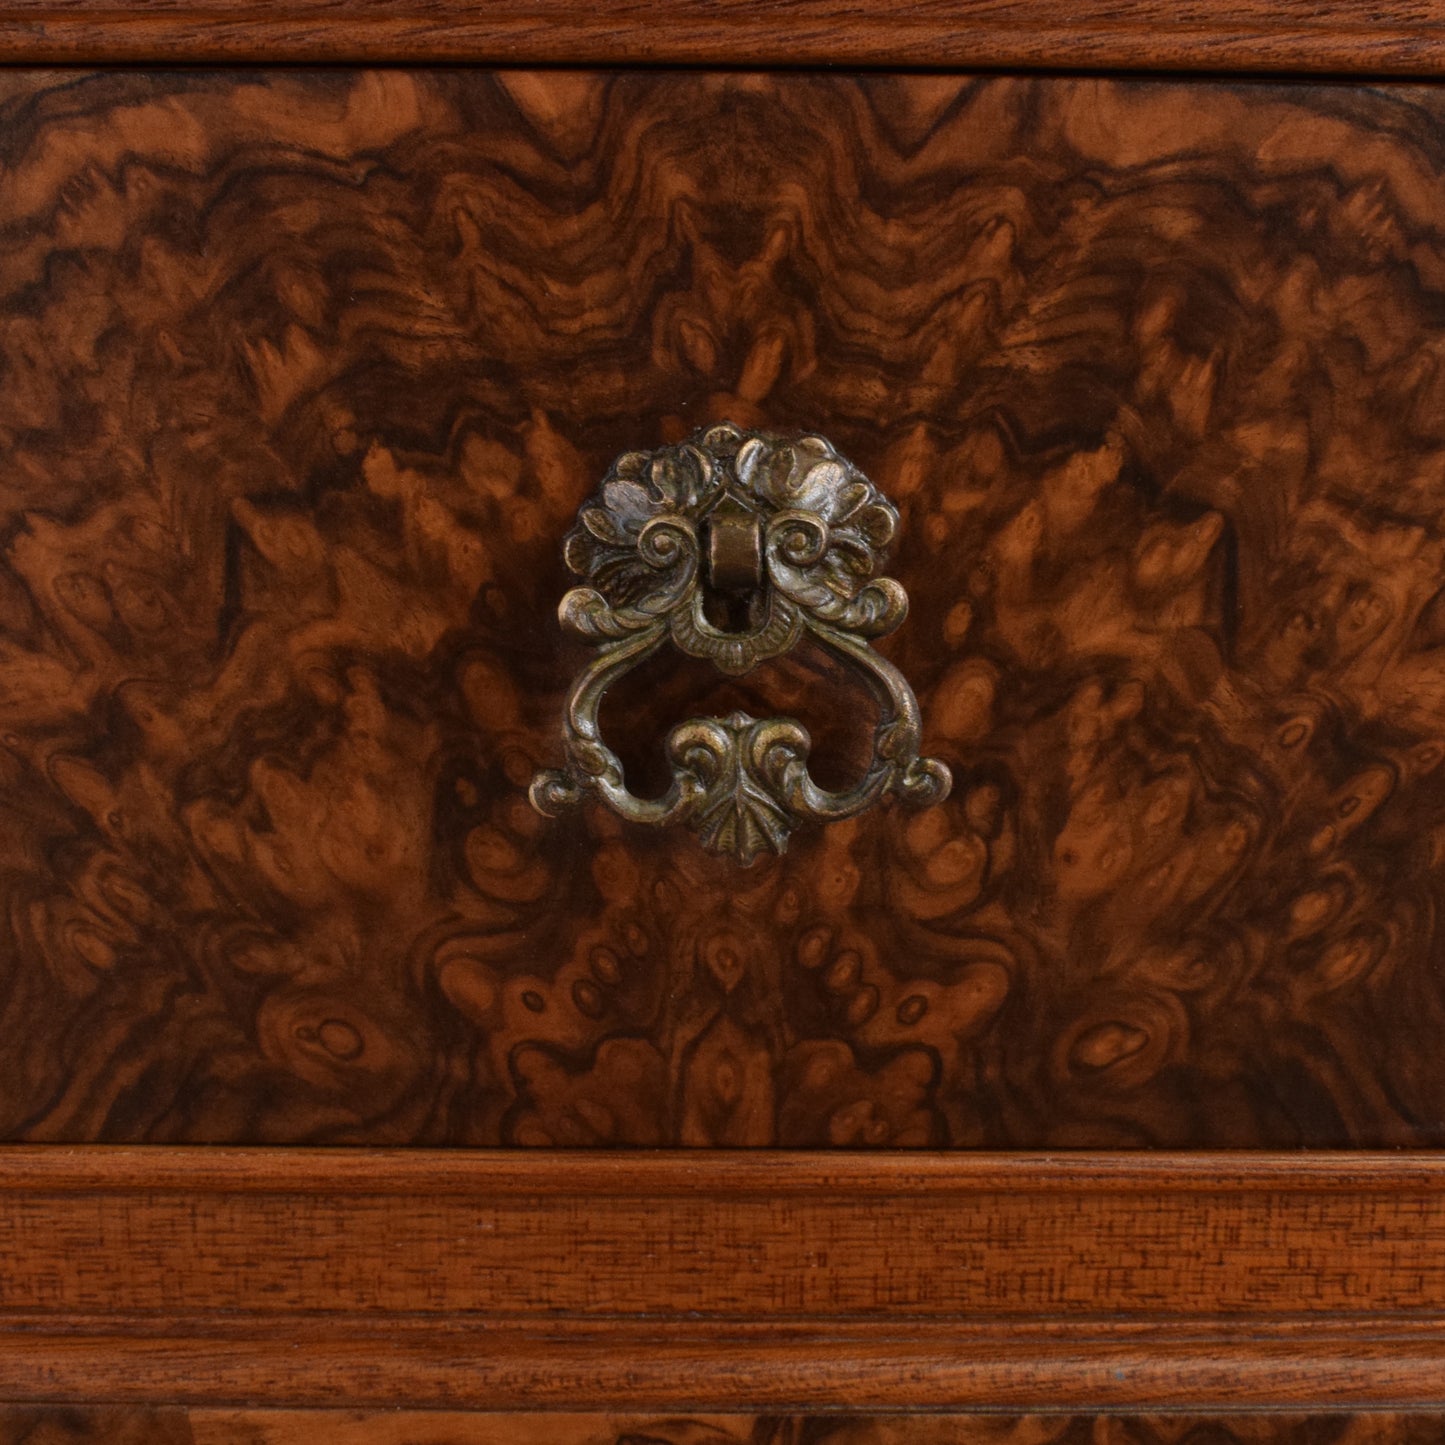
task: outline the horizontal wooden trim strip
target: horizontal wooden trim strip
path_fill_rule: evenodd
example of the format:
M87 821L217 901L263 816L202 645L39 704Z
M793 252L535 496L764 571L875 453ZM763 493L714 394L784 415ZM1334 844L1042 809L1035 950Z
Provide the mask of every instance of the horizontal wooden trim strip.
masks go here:
M1321 1404L1445 1406L1445 1159L1416 1155L874 1155L705 1152L595 1153L69 1148L0 1148L0 1398L521 1407L689 1409L1067 1407L1209 1408Z
M0 1145L0 1192L158 1190L301 1194L430 1195L665 1195L693 1194L826 1196L833 1191L895 1195L1018 1192L1038 1193L1291 1191L1369 1193L1445 1189L1445 1153L1369 1151L1221 1151L1096 1153L708 1150L434 1150L412 1149Z
M1278 71L1424 76L1445 74L1445 25L1433 7L1402 0L1370 7L1366 18L1357 4L1282 5L1261 0L1171 5L1159 0L1101 0L1075 5L1062 0L843 0L730 0L628 0L590 8L571 0L488 0L484 5L422 0L391 4L376 0L288 0L272 5L158 1L127 7L108 0L44 0L0 5L0 61L35 64L242 62L448 62L593 65L680 64L768 66L837 65L904 67Z
M1047 1328L929 1322L819 1326L616 1321L449 1327L400 1319L365 1327L327 1319L230 1320L121 1321L62 1330L6 1320L0 1359L0 1395L11 1402L64 1399L77 1402L526 1410L620 1410L657 1412L999 1410L1071 1413L1082 1409L1164 1411L1440 1409L1445 1406L1445 1330L1436 1324L1412 1330L1370 1320L1333 1330L1317 1322L1257 1330L1226 1322Z

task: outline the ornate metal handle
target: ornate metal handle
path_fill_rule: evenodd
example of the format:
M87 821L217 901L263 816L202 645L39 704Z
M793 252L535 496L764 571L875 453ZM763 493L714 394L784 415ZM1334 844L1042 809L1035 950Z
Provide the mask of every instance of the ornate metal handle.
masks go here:
M682 445L620 456L564 542L566 563L590 584L568 591L558 610L562 624L598 646L598 654L571 687L564 723L566 769L539 771L529 791L534 807L552 816L595 793L628 820L655 825L686 823L708 848L749 863L765 848L781 854L799 823L850 818L891 792L916 805L943 801L952 783L945 764L919 755L921 723L917 701L904 676L865 641L895 629L907 612L907 596L897 581L876 575L897 524L897 512L873 484L820 437L749 432L726 423L698 433ZM788 651L808 635L859 671L882 708L870 763L860 783L839 793L818 788L808 772L810 737L800 722L789 718L756 719L744 713L684 721L668 734L671 786L659 800L640 799L626 788L621 762L600 736L599 709L606 690L668 641L734 675Z

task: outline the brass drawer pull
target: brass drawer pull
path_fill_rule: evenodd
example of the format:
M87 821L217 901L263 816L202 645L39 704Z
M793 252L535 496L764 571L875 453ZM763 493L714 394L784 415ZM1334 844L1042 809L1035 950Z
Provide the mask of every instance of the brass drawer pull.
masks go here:
M564 718L565 769L539 771L529 790L534 807L552 816L595 793L627 820L654 825L686 823L708 849L749 863L764 849L782 853L797 825L851 818L891 792L914 804L938 803L948 795L952 776L941 760L919 757L921 722L917 701L904 676L865 640L893 631L907 614L907 594L892 578L876 576L897 524L897 512L875 486L820 437L747 432L726 423L700 432L681 445L619 457L564 542L567 565L589 582L566 593L558 609L561 623L599 648L572 686ZM606 690L667 642L734 675L787 652L809 636L859 671L881 706L870 765L857 785L837 793L818 787L808 772L809 734L794 718L756 719L744 713L684 721L667 736L672 783L661 799L643 800L627 790L621 762L600 736L599 709Z

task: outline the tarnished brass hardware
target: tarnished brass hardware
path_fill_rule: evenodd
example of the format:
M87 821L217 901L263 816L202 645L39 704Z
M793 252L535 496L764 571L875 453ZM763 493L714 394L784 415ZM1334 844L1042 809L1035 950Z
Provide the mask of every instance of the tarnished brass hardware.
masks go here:
M704 529L707 540L707 558L708 580L713 588L726 592L753 592L763 586L762 522L759 516L731 497L726 497L705 519Z
M782 853L798 825L852 817L891 793L914 805L940 802L952 784L946 764L920 755L921 721L913 692L900 672L866 641L894 630L907 614L907 596L896 581L879 575L898 514L871 482L820 437L748 432L726 423L700 432L681 445L619 457L564 542L565 561L587 583L568 592L558 608L562 625L599 647L571 689L562 726L566 766L537 773L529 794L538 811L553 816L595 794L627 820L654 825L682 823L692 828L706 847L748 863L765 850ZM858 784L836 793L817 787L807 769L811 740L802 724L790 718L755 719L745 713L684 721L668 734L671 786L659 800L640 799L627 789L620 760L601 738L598 716L605 691L667 642L734 675L788 652L808 636L859 671L882 710L869 766Z

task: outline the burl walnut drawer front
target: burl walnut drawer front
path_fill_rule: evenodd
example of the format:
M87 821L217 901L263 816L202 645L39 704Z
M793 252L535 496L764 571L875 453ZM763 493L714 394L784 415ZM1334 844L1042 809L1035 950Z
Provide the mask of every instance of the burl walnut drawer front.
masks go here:
M668 1445L925 1445L934 1441L1425 1445L1442 1418L1320 1413L1445 1404L1445 856L1445 91L1414 84L685 70L296 69L0 69L0 1392L0 1440L662 1442ZM707 759L736 795L717 827L685 779ZM463 1418L463 1410L616 1411L611 1417ZM1138 1412L1295 1410L1247 1422Z
M1440 852L1445 834L1445 100L1425 87L892 76L279 70L6 75L0 138L0 430L4 443L0 640L3 916L0 1135L27 1141L1056 1148L1435 1144L1445 1126ZM558 627L563 535L613 459L719 423L826 434L900 509L891 570L912 599L907 622L878 645L917 689L925 746L953 770L949 800L809 829L749 868L595 807L549 822L525 798L534 771L559 761L562 699L586 652ZM601 721L638 791L661 787L664 734L692 713L791 714L810 727L818 774L845 780L866 753L873 705L840 664L806 648L732 680L668 648L608 697Z

